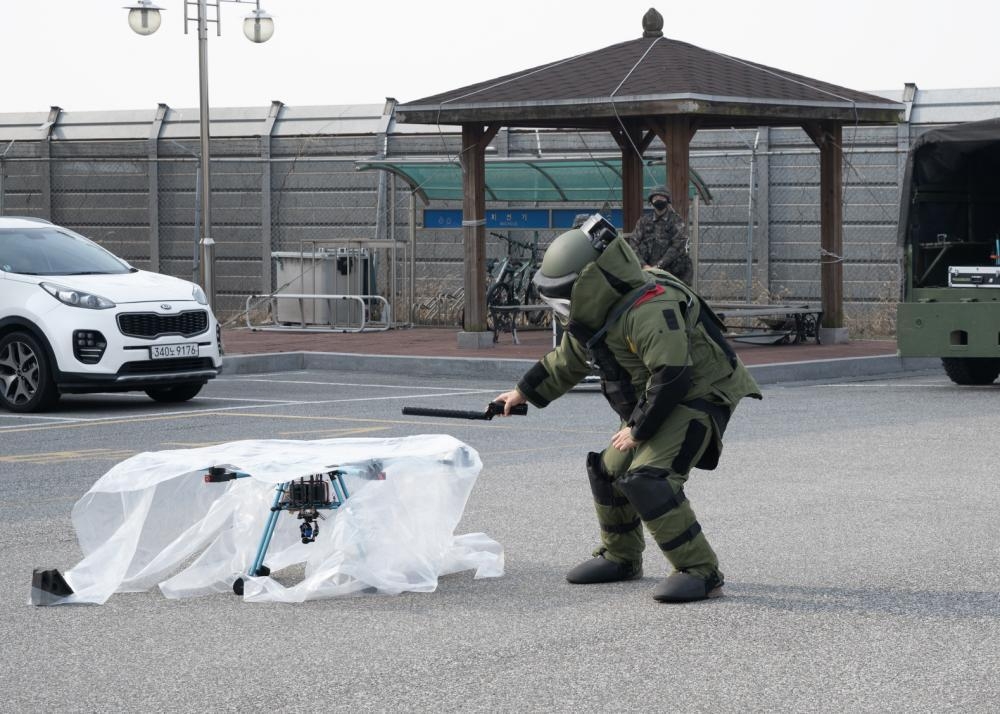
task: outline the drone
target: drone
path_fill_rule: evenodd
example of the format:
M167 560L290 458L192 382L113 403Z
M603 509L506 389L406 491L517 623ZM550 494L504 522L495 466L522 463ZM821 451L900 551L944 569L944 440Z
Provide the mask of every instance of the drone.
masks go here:
M426 436L404 438L421 440L418 448L409 444L389 447L391 455L383 453L367 459L359 452L358 459L331 464L323 460L301 470L293 478L275 482L257 468L272 469L276 461L234 448L243 442L220 446L220 452L213 465L190 469L173 455L172 462L164 457L153 462L158 465L169 463L175 470L173 478L192 478L191 488L213 490L221 484L240 479L253 478L264 490L251 490L228 493L228 487L207 499L199 499L207 503L235 503L254 509L251 513L259 513L263 508L258 498L274 490L252 562L247 551L239 545L224 545L222 549L235 548L235 552L225 551L240 558L250 566L241 574L242 564L234 572L228 564L231 560L211 565L216 569L210 574L201 573L197 577L220 578L222 583L237 574L231 590L242 597L245 593L247 580L271 575L266 559L282 513L287 511L298 523L298 536L304 546L317 542L322 522L331 516L325 512L338 510L351 496L348 488L357 489L364 481L385 481L397 459L432 456L438 470L458 468L460 472L459 482L468 487L478 470L469 475L468 470L478 463L478 456L452 437L442 436ZM30 601L35 605L42 606L74 602L103 602L111 593L116 592L128 575L116 570L106 572L107 553L91 544L91 549L75 570L81 568L83 589L79 594L58 569L33 569ZM491 420L504 413L504 403L492 402L482 411L464 411L405 407L402 412L409 415L467 419ZM142 523L125 523L139 509L124 510L115 528L131 527L136 538L135 551L129 556L138 569L156 559L147 548L143 550L138 539L144 531ZM175 551L194 557L204 544L200 542L178 543ZM303 442L311 447L305 452L312 458L317 447L330 448L323 442ZM226 530L234 527L234 522L218 520L210 527ZM140 493L149 491L161 481L154 479L137 489ZM318 545L320 552L335 539L339 536L335 532ZM282 554L288 545L283 535L288 529L281 528L277 543L281 543ZM521 404L511 410L512 414L526 415L527 405ZM183 528L171 530L177 538L190 536ZM193 588L202 593L208 582L202 582ZM369 513L372 503L362 498L365 505L364 513ZM491 555L501 551L499 544L492 544ZM87 507L93 512L99 502L88 502ZM438 448L455 456L441 457ZM232 465L241 463L245 459L250 459L243 468ZM184 508L183 502L169 505L175 508ZM221 582L217 579L212 581L211 589ZM220 509L219 518L225 518L224 509ZM104 518L106 514L98 513L96 517ZM231 495L236 501L226 500ZM148 467L147 458L142 465ZM72 572L74 578L81 573ZM97 495L107 495L102 490Z
M385 473L379 460L371 460L353 469L342 467L277 484L268 518L263 529L255 557L247 573L248 577L268 576L271 572L264 562L280 513L287 512L296 514L296 519L303 521L299 526L301 542L307 544L315 542L320 530L319 521L325 518L319 511L335 510L343 505L350 495L343 477L351 472L365 480L385 480ZM216 466L209 468L204 476L205 483L217 483L251 477L249 473ZM245 580L242 576L233 581L233 591L238 595L243 596Z

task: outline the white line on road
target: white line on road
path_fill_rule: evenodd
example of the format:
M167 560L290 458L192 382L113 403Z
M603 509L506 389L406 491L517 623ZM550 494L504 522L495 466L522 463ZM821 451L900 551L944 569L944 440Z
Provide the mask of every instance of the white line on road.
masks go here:
M44 416L33 414L16 414L10 413L8 414L0 414L0 419L23 419L40 420L63 421L73 421L75 418L67 417L62 417Z
M957 385L952 384L924 383L917 382L909 383L883 383L864 382L860 383L844 383L820 384L815 386L827 388L836 387L870 388L874 387L919 388L953 388Z
M6 432L11 433L46 430L66 426L95 425L118 423L125 421L172 419L184 416L256 409L267 407L289 406L323 405L369 401L431 398L453 396L463 396L487 393L492 394L495 390L476 389L478 390L464 390L445 393L430 393L373 397L363 397L343 399L315 400L302 400L254 404L246 405L164 412L149 412L115 416L68 419L56 424L45 424L0 426L0 433Z
M364 388L407 389L415 389L445 391L450 391L454 387L431 387L420 385L396 385L347 383L318 381L296 380L281 380L257 378L226 378L216 380L216 384L227 382L233 382L238 381L264 383L278 383L312 385L356 387Z

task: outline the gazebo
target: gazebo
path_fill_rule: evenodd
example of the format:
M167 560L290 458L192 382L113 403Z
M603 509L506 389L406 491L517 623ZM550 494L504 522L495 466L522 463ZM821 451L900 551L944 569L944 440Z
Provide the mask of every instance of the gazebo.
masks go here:
M462 126L463 225L466 333L484 332L486 321L485 285L481 266L485 259L485 150L502 126L610 131L621 151L623 224L629 231L642 212L643 156L655 137L665 145L668 184L672 189L689 184L689 144L698 129L773 126L801 126L820 151L821 230L820 247L827 255L842 255L842 127L900 122L904 106L882 98L711 51L662 36L663 17L653 8L643 16L643 35L639 38L397 106L398 122ZM828 342L848 339L843 324L842 263L825 260L820 268L824 337ZM688 192L673 190L675 208L687 220Z

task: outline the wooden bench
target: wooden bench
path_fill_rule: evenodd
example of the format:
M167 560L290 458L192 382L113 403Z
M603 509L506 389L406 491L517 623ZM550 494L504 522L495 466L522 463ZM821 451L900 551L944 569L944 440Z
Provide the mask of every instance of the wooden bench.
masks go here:
M744 303L710 303L711 307L726 324L728 338L738 341L756 344L797 344L812 339L819 343L819 327L823 312L820 305L808 303L751 304ZM517 314L542 310L551 311L551 307L544 304L528 305L495 305L488 308L493 321L493 342L498 343L502 332L509 331L515 344L520 344L517 332ZM556 321L552 319L553 341L555 346L557 338Z
M759 344L795 344L804 342L812 337L818 345L820 341L819 330L823 312L820 305L808 303L787 303L765 304L731 303L710 303L711 307L726 325L728 338L738 341Z

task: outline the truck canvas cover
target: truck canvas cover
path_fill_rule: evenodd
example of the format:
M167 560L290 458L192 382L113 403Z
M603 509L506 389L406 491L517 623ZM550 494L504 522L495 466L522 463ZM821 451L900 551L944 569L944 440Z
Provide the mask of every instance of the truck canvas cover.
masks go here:
M967 226L967 235L956 237L966 240L989 240L1000 231L1000 118L945 127L928 131L915 140L908 155L901 193L898 239L900 245L932 240L941 233L952 234L956 226ZM971 217L959 201L949 200L949 195L961 194L977 204L977 213ZM935 194L940 200L929 199Z

